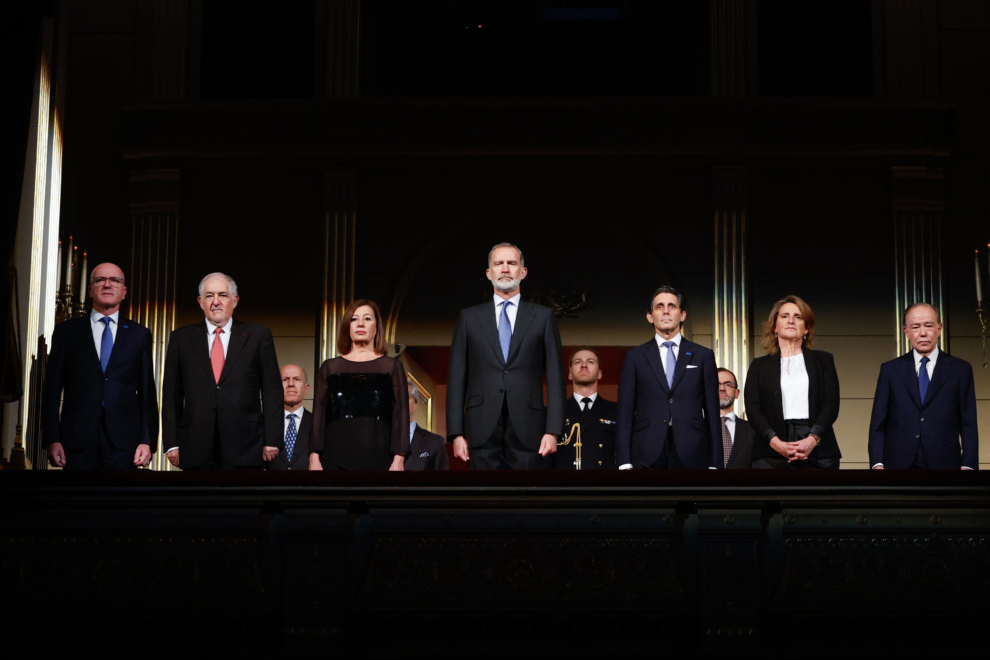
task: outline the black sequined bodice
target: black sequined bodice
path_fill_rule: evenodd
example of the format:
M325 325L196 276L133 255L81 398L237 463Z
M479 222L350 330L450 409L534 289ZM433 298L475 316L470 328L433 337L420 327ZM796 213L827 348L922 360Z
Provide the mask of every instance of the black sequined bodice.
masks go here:
M358 418L371 418L379 420L391 426L394 403L393 382L391 374L368 374L339 373L331 375L327 378L328 394L326 408L326 424L339 419Z

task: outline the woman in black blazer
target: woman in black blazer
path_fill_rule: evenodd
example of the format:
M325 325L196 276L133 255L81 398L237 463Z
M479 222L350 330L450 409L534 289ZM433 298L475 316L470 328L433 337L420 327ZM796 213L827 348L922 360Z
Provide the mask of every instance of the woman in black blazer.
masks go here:
M797 296L788 296L776 303L764 327L763 345L768 354L752 361L745 386L745 400L747 419L757 433L753 448L753 468L815 468L838 469L841 456L832 426L838 415L840 399L838 379L832 354L809 349L814 340L814 316L809 306Z

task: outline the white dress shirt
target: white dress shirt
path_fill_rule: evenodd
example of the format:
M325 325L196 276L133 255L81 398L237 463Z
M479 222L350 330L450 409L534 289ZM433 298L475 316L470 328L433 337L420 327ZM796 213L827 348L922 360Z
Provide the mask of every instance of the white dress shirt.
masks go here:
M90 313L91 327L94 341L98 358L102 359L101 351L102 345L102 339L105 327L106 327L102 321L104 315L94 309ZM108 316L111 320L109 326L114 342L117 333L119 314L119 310Z
M596 392L587 396L576 393L572 394L574 398L578 404L579 408L583 410L584 406L583 407L582 399L587 398L591 399L589 406L589 408L593 408L598 395Z
M725 424L729 431L731 440L733 445L734 445L736 427L736 416L734 412L731 412L725 415L722 415L722 419L725 419Z
M295 419L297 432L297 438L296 442L298 446L299 439L298 435L305 409L303 404L299 408L291 412L283 408L284 416L284 421L283 438L286 436L290 421L289 418L290 415L295 415Z
M495 306L496 329L499 327L502 311L502 307L505 302L512 302L506 311L509 319L511 329L514 331L518 309L522 293L518 293L507 301L506 301L497 294L493 295Z
M668 356L667 354L669 349L662 344L668 341L674 342L673 348L675 361L679 358L679 348L682 340L682 336L679 331L674 337L668 340L656 333L654 337L657 343L660 353L661 360L663 367L666 373Z
M929 361L926 367L930 382L933 377L934 370L939 352L937 345L928 356ZM914 360L914 365L916 376L920 376L921 361L923 356L918 353L917 350L912 349L912 353ZM871 469L875 468L879 466L883 466L882 462L871 465ZM963 466L961 469L969 470L969 467Z
M228 347L230 339L230 330L232 323L232 316L223 327L223 331L220 336L223 349L224 357L226 359ZM214 334L216 326L207 319L205 321L207 329L207 339L208 355L212 356L212 349L215 338Z
M800 420L809 419L809 378L803 353L794 356L780 358L780 381L783 410L783 416L785 420Z
M668 340L657 334L653 335L659 349L661 361L665 372L667 368L668 350L674 350L675 363L679 356L679 349L682 337L679 331L675 336ZM632 463L620 465L619 468L621 470L632 469ZM675 344L669 349L662 344L667 341L671 341Z

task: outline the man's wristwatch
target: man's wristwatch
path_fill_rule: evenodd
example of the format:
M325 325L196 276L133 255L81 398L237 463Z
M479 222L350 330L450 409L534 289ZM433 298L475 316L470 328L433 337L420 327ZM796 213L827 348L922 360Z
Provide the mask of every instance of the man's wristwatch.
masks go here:
M821 445L821 440L819 436L813 433L808 435L811 437L815 439L816 441L816 448Z

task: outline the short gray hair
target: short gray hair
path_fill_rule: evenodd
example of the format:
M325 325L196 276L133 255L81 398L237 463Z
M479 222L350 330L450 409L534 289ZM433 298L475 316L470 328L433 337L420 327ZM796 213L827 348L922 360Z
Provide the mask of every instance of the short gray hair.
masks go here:
M225 278L228 284L229 290L231 296L237 296L237 284L231 277L221 272L214 272L203 277L198 286L198 293L201 298L204 294L204 289L206 281L212 277L219 276Z
M506 247L515 249L519 254L520 267L524 267L524 258L522 250L516 245L506 242L501 242L492 247L489 253L487 266L490 267L492 262L492 258L495 250Z
M411 395L414 400L417 404L420 403L420 398L421 396L420 391L416 384L409 382L407 384Z
M919 301L908 306L904 311L902 315L902 326L906 328L907 326L907 317L910 312L916 308L921 307L927 307L934 311L936 323L941 323L940 310L933 305L927 302Z

